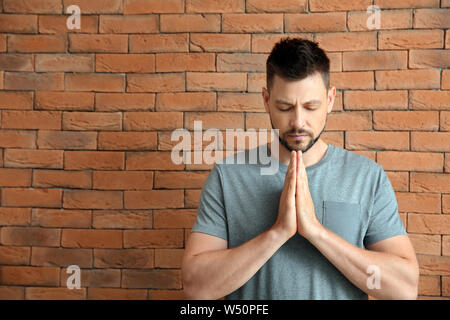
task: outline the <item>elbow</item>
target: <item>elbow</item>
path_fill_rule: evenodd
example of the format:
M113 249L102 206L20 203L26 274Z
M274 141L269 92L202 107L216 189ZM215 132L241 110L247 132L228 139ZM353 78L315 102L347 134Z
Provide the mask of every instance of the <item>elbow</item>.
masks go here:
M187 266L183 265L182 268L181 272L182 280L183 292L185 299L190 300L204 300L211 299L202 293L203 291L196 285L199 281L195 281L194 276L193 278L192 274Z
M418 296L419 275L419 267L416 261L412 267L411 277L411 281L405 287L405 289L402 294L400 298L400 299L405 300L416 300Z

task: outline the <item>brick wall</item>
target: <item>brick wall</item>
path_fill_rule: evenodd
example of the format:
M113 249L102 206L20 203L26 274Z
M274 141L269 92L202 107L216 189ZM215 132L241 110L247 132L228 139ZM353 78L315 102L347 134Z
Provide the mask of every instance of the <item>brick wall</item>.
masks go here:
M65 298L70 299L155 299L182 298L180 265L186 240L193 223L201 189L212 165L174 164L169 154L176 142L171 141L171 132L178 128L193 129L193 120L203 120L203 129L270 128L260 93L265 83L265 61L274 43L287 34L317 41L329 54L331 61L331 84L337 87L337 99L323 136L327 142L371 158L384 167L396 191L400 213L418 255L420 266L420 298L450 297L450 90L450 0L228 0L0 0L0 298L25 299ZM67 269L71 264L81 267L81 289L66 289ZM68 30L66 8L77 4L81 10L81 29ZM366 23L371 13L365 10L373 4L381 8L380 28L369 28Z

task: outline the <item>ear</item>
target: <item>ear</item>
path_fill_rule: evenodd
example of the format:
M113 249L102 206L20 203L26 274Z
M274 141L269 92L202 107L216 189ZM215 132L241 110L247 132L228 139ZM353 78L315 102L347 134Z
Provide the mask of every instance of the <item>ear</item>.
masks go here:
M262 95L265 109L268 114L269 112L269 101L270 97L268 92L266 88L264 86L262 90Z
M336 89L333 85L328 91L327 96L327 113L330 113L332 110L334 105L336 93Z

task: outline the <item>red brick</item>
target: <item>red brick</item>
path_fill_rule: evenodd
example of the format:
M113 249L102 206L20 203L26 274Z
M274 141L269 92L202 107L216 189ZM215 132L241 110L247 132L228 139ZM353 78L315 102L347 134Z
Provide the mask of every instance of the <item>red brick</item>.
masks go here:
M162 189L172 189L195 188L202 188L206 180L209 173L200 171L174 171L176 172L165 171L157 172L155 174L155 188Z
M389 109L408 109L408 93L406 90L402 91L398 90L392 91L355 91L344 91L344 106L345 110L366 110Z
M34 57L30 54L0 54L0 70L5 71L34 71Z
M265 112L263 100L260 94L252 93L218 93L218 111L243 112L245 111L250 112Z
M318 0L309 0L309 8L311 12L318 11L337 11L358 10L365 10L372 4L372 0L329 0L325 2Z
M441 89L446 90L450 90L450 70L443 70L442 73L442 82Z
M409 98L410 102L410 108L417 110L450 110L450 91L421 90L411 90Z
M414 9L414 21L413 28L422 28L429 29L427 28L443 29L450 28L450 18L449 20L450 13L450 9Z
M450 64L450 50L410 50L409 55L409 68L414 69L443 68L447 68Z
M150 289L149 291L148 289L149 295L149 300L185 300L187 299L184 294L183 290L154 290Z
M92 251L88 249L76 249L54 248L35 247L32 251L31 260L31 265L36 266L65 266L76 265L82 268L88 268L92 267Z
M408 214L408 227L407 231L409 232L427 234L450 234L450 215L430 214Z
M93 227L97 229L105 228L112 229L135 229L152 228L152 214L151 210L95 210L93 216Z
M358 130L372 130L372 125L371 112L362 111L360 112L337 112L329 114L327 120L326 131L330 131L351 130L355 131Z
M441 285L440 287L441 282L439 276L431 276L421 275L419 279L418 292L419 296L425 295L426 296L439 296L441 291Z
M131 171L94 171L93 176L93 189L112 190L151 190L153 187L153 172Z
M245 0L231 0L227 1L215 0L204 1L200 0L186 0L186 13L222 13L241 12L245 12Z
M385 170L406 171L421 171L438 172L442 172L443 168L442 164L443 162L443 158L442 154L432 153L412 152L408 152L384 151L382 152L378 152L377 157L377 161Z
M157 132L100 132L98 136L98 149L101 150L155 150L157 146Z
M65 151L65 155L64 170L87 170L91 169L98 170L124 170L124 152L94 151Z
M373 125L375 130L424 130L437 131L439 128L439 113L436 111L373 111Z
M179 112L126 112L124 116L124 130L131 131L143 131L166 130L171 130L181 128L183 127L183 113Z
M27 111L3 110L1 120L2 128L7 129L50 129L56 130L61 129L61 112L55 111Z
M124 0L124 14L138 14L161 13L183 13L185 5L183 0Z
M124 205L126 209L147 209L170 208L178 208L183 207L184 199L183 194L183 190L151 190L149 191L124 191Z
M180 93L158 93L156 96L156 111L212 111L216 110L216 94L211 92L184 92Z
M181 268L184 253L184 249L156 249L155 252L155 263L156 267L161 268Z
M63 164L63 150L36 150L6 149L4 155L4 166L7 167L34 168L53 168L55 169L62 168Z
M188 72L186 75L187 91L245 91L247 86L247 80L246 73L230 73L224 72L216 73Z
M43 267L21 266L0 266L0 272L2 275L2 285L22 285L29 286L27 285L48 286L59 286L59 268L55 267Z
M355 131L349 131L345 133L345 149L352 150L368 150L372 149L379 150L395 150L402 151L402 150L409 151L409 132L389 132Z
M0 32L5 33L37 33L38 25L38 20L37 15L32 15L10 14L0 14Z
M173 228L192 228L195 221L196 215L196 209L178 209L176 210L154 210L154 228L157 229L162 228L160 229Z
M0 52L6 52L6 43L7 35L5 34L0 34Z
M334 32L332 33L317 33L315 36L315 40L323 50L328 51L352 51L373 50L377 49L377 32L357 32L353 33L347 32Z
M398 192L403 191L409 191L409 174L408 172L404 172L388 171L386 173L392 185L394 190Z
M344 12L334 12L330 13L318 13L296 14L285 14L284 19L284 28L285 32L331 32L346 31L346 20L347 14Z
M69 34L69 46L70 52L93 52L122 53L126 53L128 50L128 35L124 35L88 34Z
M176 164L172 161L171 156L171 152L127 152L126 165L127 170L182 170L185 168L184 164Z
M46 90L59 91L64 89L64 73L38 73L16 72L5 72L4 77L5 84L4 88L8 90Z
M374 76L373 72L331 72L330 75L330 85L335 86L337 90L344 90L348 89L353 90L359 89L360 90L367 90L374 89Z
M86 296L86 288L82 288L74 290L72 290L63 287L59 288L51 288L29 287L25 287L25 300L84 300Z
M229 33L255 33L278 32L283 32L283 15L274 13L251 13L247 14L231 13L223 13L222 16L222 32Z
M407 51L358 51L354 52L343 52L343 71L355 71L376 70L407 69L407 64L408 56Z
M122 239L123 235L122 231L118 230L105 230L83 229L63 229L62 234L61 247L86 248L122 248Z
M258 72L265 71L266 60L268 56L265 54L239 53L219 53L217 56L217 71L222 72Z
M191 190L185 190L185 208L197 208L199 202L201 191L201 189L193 189Z
M194 121L202 121L202 129L207 129L211 128L218 129L244 129L244 117L243 113L225 112L190 112L185 114L185 128L190 130L194 130Z
M116 191L108 191L86 190L65 190L63 200L64 208L87 209L122 209L122 192Z
M221 18L219 14L160 14L160 31L163 32L220 32L221 22Z
M39 130L37 140L37 144L40 149L97 149L97 133L93 132L64 131L46 130Z
M95 97L95 107L96 111L153 111L155 107L155 94L139 93L96 93Z
M63 0L64 8L64 12L67 12L67 8L72 5L76 5L80 7L82 14L95 14L102 13L100 14L111 13L122 13L123 9L122 0L98 0L94 1L90 0Z
M441 249L441 235L434 235L414 234L410 233L408 236L414 248L416 253L423 254L440 255Z
M157 15L150 15L140 16L141 15L130 16L111 15L111 16L103 15L105 16L100 16L99 33L115 34L142 33L158 33L159 30L158 19Z
M393 50L416 49L422 49L443 48L443 38L444 34L442 30L399 30L397 31L380 31L378 37L378 49L385 50Z
M263 87L266 87L266 74L264 73L249 73L248 76L248 83L247 88L248 86L248 92L254 92L261 93Z
M381 12L380 13L380 26L375 29L379 30L407 29L412 28L412 15L411 10L386 10ZM367 12L366 10L364 11L352 11L348 12L348 21L347 23L349 31L366 31L370 30L368 27L368 22L370 18L374 11Z
M93 130L106 131L118 131L122 130L122 116L120 112L116 112L112 113L108 112L64 112L63 114L62 125L64 130L88 130L95 131Z
M421 173L420 173L410 173L410 192L427 192L446 193L450 193L450 175L446 174Z
M246 12L278 12L282 13L293 12L306 12L307 4L307 0L283 0L275 2L268 0L246 0Z
M120 287L121 270L111 269L81 269L81 288L103 287ZM61 269L61 279L60 284L62 287L67 285L67 280L70 275L66 271L66 269Z
M66 52L66 40L64 36L58 35L8 35L8 51L11 52Z
M181 270L165 270L151 269L149 270L124 270L122 274L122 287L129 288L144 288L167 289L182 289Z
M177 33L175 34L159 34L137 35L129 35L130 40L129 49L129 53L137 53L160 52L185 52L189 51L189 40L188 33ZM195 34L191 34L191 39L197 34L193 33Z
M450 132L411 132L411 150L415 151L446 152L450 152Z
M376 85L376 89L386 90L397 89L438 89L440 86L440 70L399 70L397 71L375 71Z
M439 7L439 0L398 0L394 2L390 0L374 0L374 4L379 6L381 8L420 8L435 7Z
M4 109L25 110L29 110L33 109L33 92L20 92L2 91L0 94L0 109Z
M406 212L429 213L441 213L441 198L439 194L431 193L415 193L401 192L397 192L396 196L398 203L399 212Z
M0 131L0 148L14 148L35 149L36 147L36 134L34 131L26 130L6 130L4 129Z
M123 249L119 250L115 249L94 249L94 268L116 268L132 269L134 268L143 269L154 268L154 250L150 249Z
M114 74L115 75L93 73L91 74L85 74L82 73L78 74L66 74L65 82L65 86L66 90L71 91L87 91L116 92L120 92L124 90L125 83L125 79L124 75Z
M36 99L35 109L40 110L63 110L86 111L94 111L94 93L88 92L64 92L42 91L37 91L36 94Z
M98 16L93 16L83 15L82 11L81 25L81 29L69 29L67 26L68 15L59 15L55 16L51 15L39 15L39 33L44 34L60 34L65 35L68 33L98 33Z
M19 227L3 227L1 234L1 241L2 245L29 246L40 246L55 247L59 247L60 243L60 229L48 228L49 229L41 228ZM2 283L4 278L2 273Z
M30 251L31 249L30 247L8 246L0 246L0 264L5 265L25 265L29 264Z
M274 45L280 40L286 37L286 34L267 34L263 33L261 34L252 34L251 44L252 52L257 53L270 53ZM313 33L296 33L294 34L290 34L290 36L302 38L313 41ZM249 74L249 77L253 75L260 75L258 74ZM260 74L265 76L265 73Z
M124 230L124 248L179 248L183 246L183 229L169 229L165 230Z
M31 170L25 169L0 168L0 186L5 187L25 187L31 185Z
M195 71L215 71L216 69L215 54L211 53L157 53L156 56L156 72L172 72Z
M224 34L202 33L192 33L190 36L190 48L189 46L191 52L197 51L206 52L250 52L251 34Z
M88 292L87 299L92 300L147 300L147 290L142 289L134 289L136 290L131 289L109 288L89 288Z
M52 14L50 13L60 14L62 11L62 5L60 0L36 0L32 2L25 0L3 0L3 12L20 13L27 13L27 14L31 13Z
M126 92L170 92L185 91L185 73L164 73L162 74L147 74L143 75L133 74L127 75L127 83Z
M92 186L91 179L91 173L86 171L75 171L53 170L38 170L34 169L33 172L33 187L53 187L76 188L89 188Z
M69 227L72 228L89 228L91 225L91 210L73 210L59 209L37 208L32 209L31 225L41 227L56 228L60 227L65 228Z
M442 238L442 255L447 256L449 256L450 254L450 236L447 236L443 235Z
M36 67L36 72L94 72L94 59L93 55L83 54L37 54L35 63Z
M95 62L96 68L96 72L104 72L127 73L148 73L155 72L155 55L151 54L97 54Z
M270 130L272 127L270 122L270 118L269 114L265 113L247 113L245 119L245 127L248 131L249 128L254 129L266 129Z
M450 112L448 111L444 111L440 112L440 131L450 131Z
M29 208L9 208L1 207L0 210L0 225L5 226L25 226L29 224L30 220L30 215L31 209ZM2 169L5 170L9 170L7 169Z

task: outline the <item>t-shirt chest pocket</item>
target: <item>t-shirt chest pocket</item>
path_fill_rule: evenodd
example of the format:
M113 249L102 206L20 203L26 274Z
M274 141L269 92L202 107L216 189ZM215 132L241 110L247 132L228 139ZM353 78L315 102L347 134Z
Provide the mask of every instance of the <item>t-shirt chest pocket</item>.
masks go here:
M347 241L355 245L360 246L361 240L360 238L362 226L361 215L361 206L357 203L331 201L323 201L323 212L322 223L325 227L338 235Z

